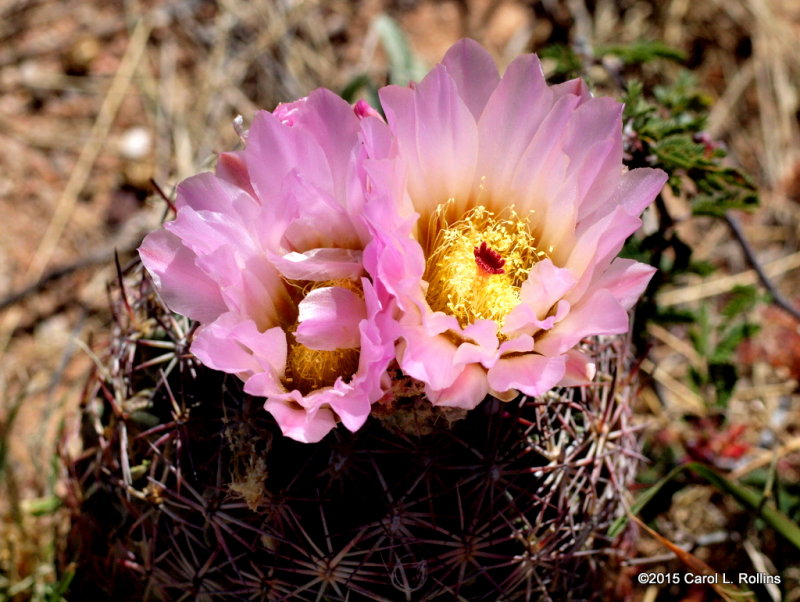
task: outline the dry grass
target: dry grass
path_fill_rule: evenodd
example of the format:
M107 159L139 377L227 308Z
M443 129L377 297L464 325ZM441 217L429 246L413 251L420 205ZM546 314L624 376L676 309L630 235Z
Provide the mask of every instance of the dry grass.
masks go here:
M21 290L59 266L78 267L0 311L0 593L9 581L17 599L42 598L45 584L53 582L52 543L59 526L58 514L33 515L59 491L52 463L61 422L72 420L91 359L79 346L102 347L108 321L104 284L113 277L113 248L128 258L143 234L159 223L165 204L148 195L151 177L168 191L181 179L213 163L214 151L233 149L239 140L230 125L232 119L301 95L320 85L339 90L361 72L385 81L385 62L370 22L385 10L400 20L419 54L431 65L458 36L469 35L485 43L503 65L519 53L580 34L593 43L659 39L686 51L702 86L716 99L708 129L730 147L733 158L757 177L764 207L744 224L760 258L777 266L773 275L784 293L797 297L800 179L797 82L800 78L800 10L794 0L628 1L601 0L529 3L512 0L301 2L226 0L171 3L139 0L118 4L90 1L8 0L0 6L0 216L7 225L0 240L0 291ZM795 453L799 399L791 379L800 377L800 350L795 326L768 312L759 315L764 334L751 359L752 367L730 406L730 419L750 425L747 436L756 441L767 433L772 443L749 460L757 464ZM653 334L658 343L651 356L656 387L642 399L655 430L671 429L678 417L707 411L682 383L687 365L694 360L681 331ZM736 283L749 278L740 250L722 225L688 219L678 226L685 239L695 244L695 255L720 267L715 283L688 280L662 295L672 304L711 303ZM675 215L688 215L688 208L674 199ZM655 79L673 76L671 70L650 75Z

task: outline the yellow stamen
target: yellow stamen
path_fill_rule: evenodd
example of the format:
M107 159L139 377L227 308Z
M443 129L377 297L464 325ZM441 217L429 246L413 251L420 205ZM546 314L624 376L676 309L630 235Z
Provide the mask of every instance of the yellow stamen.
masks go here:
M533 265L548 255L537 249L528 218L517 214L512 205L497 215L481 205L472 208L457 222L448 225L445 216L448 210L448 202L441 205L431 220L430 231L436 233L427 250L425 278L429 284L427 300L432 309L455 316L462 327L481 319L495 320L500 330L506 316L519 302L519 290ZM476 248L481 248L482 242L505 261L500 273L490 273L476 264Z
M360 356L360 348L325 350L313 349L299 343L294 336L298 324L296 323L287 328L288 350L284 384L289 389L297 389L304 395L321 388L332 386L341 375L346 383L357 372ZM363 291L360 284L348 279L338 279L336 280L304 283L304 285L293 283L304 291L303 297L314 289L332 286L345 288L363 296Z

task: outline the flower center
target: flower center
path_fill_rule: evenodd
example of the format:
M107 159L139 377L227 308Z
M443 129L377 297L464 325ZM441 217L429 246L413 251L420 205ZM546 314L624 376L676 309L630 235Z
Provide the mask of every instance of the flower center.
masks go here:
M497 214L480 205L471 209L457 222L449 225L444 218L447 204L443 204L433 218L434 237L427 254L425 277L429 285L426 298L431 308L455 316L463 328L479 319L493 320L501 328L506 315L519 303L519 289L534 264L547 255L537 249L528 218L521 216L511 207Z
M299 325L296 323L287 328L288 348L286 367L283 382L288 389L296 389L305 395L324 387L333 386L340 376L347 382L357 372L360 358L360 348L354 348L327 350L312 349L298 342L293 334ZM303 283L303 297L312 290L323 287L336 286L349 289L363 297L363 291L360 284L348 279L337 279L337 280Z
M501 274L506 272L503 268L505 261L499 253L493 250L487 245L485 241L482 241L480 247L475 246L473 251L476 264L480 269L488 274Z

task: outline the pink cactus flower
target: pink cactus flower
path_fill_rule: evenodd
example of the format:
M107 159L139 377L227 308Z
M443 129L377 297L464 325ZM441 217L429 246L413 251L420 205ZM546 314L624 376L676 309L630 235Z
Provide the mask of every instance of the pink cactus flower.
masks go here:
M662 189L667 174L654 169L625 170L622 161L622 105L609 98L593 98L580 79L548 87L536 55L524 55L512 62L501 78L490 55L472 40L462 40L450 49L443 60L415 87L388 86L379 91L388 124L366 117L365 168L370 177L370 197L381 200L367 211L376 237L375 266L377 289L397 307L397 360L405 373L425 383L427 395L433 404L471 409L488 394L507 400L521 392L535 397L555 386L585 383L594 376L593 363L575 348L584 337L627 332L628 312L645 288L655 269L617 256L626 238L641 226L640 215Z
M299 441L317 442L340 421L353 432L364 424L373 402L382 396L386 367L393 356L393 342L380 326L382 309L362 259L372 237L363 218L363 173L359 170L360 118L369 113L364 106L354 109L328 90L317 90L305 99L279 106L274 112L258 112L249 130L244 151L220 154L215 173L205 173L189 178L178 186L176 219L145 238L139 253L168 307L201 323L190 349L204 365L241 377L246 393L266 398L265 408L275 417L284 434Z

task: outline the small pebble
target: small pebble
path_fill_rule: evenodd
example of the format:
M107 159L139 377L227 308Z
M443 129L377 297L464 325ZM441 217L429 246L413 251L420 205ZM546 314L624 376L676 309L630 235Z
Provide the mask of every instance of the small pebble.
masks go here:
M152 141L150 132L146 129L139 126L129 128L123 133L119 141L119 151L123 157L132 160L141 159L148 155L151 149Z

